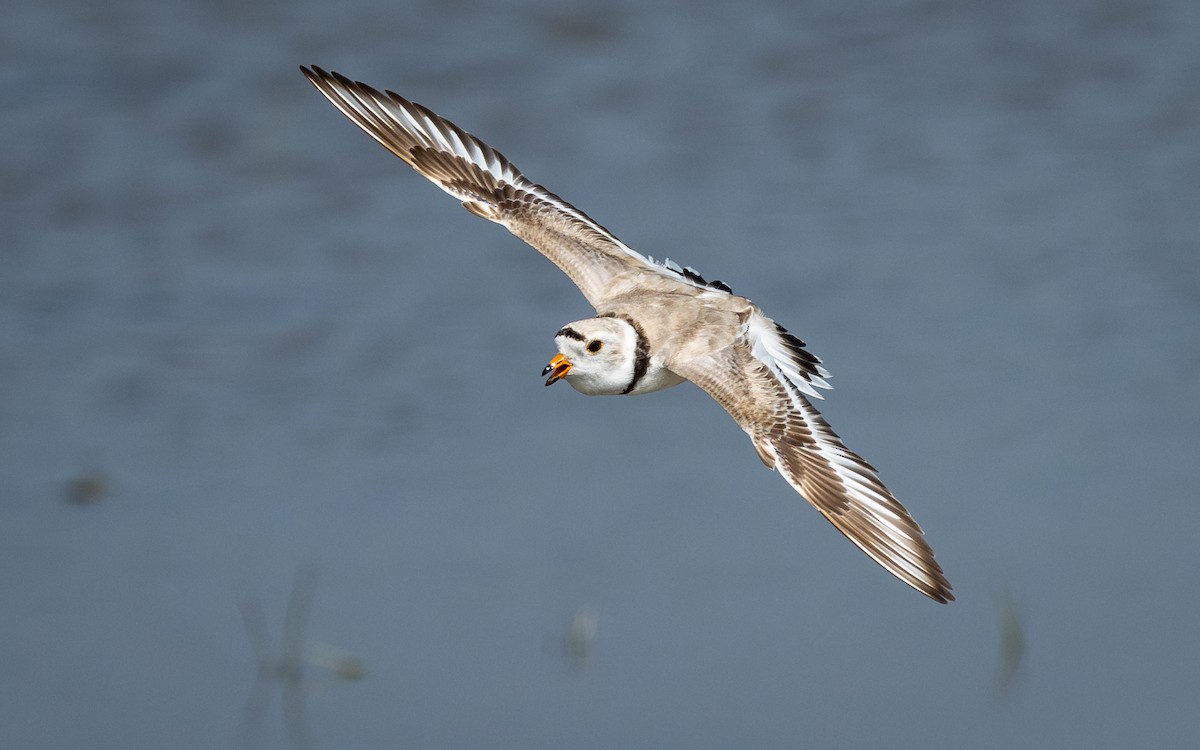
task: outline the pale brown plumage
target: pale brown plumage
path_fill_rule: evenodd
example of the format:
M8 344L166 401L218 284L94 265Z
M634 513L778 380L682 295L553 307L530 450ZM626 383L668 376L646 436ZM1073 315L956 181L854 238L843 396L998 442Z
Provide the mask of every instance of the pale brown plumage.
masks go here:
M942 603L953 600L951 588L916 522L880 481L873 467L844 446L806 396L820 397L815 388L827 388L827 372L801 342L769 319L749 300L731 293L722 282L707 282L692 270L658 263L633 251L591 218L552 193L528 180L500 153L423 106L313 66L300 70L339 110L385 147L461 202L471 213L501 224L550 259L570 277L601 316L619 316L636 324L648 345L652 368L667 370L698 385L723 406L750 437L763 462L781 474L840 531L888 571L927 596Z

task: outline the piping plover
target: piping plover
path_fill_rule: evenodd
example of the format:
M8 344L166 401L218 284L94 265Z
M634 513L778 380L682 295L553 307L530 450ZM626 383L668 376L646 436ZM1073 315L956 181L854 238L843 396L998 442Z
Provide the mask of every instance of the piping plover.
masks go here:
M827 384L828 373L799 340L722 282L705 280L695 270L641 256L581 211L523 175L500 152L423 106L315 66L300 70L347 117L385 147L459 201L472 214L500 224L543 254L567 274L597 311L597 317L566 324L555 335L558 352L543 371L548 386L561 379L588 395L629 395L649 393L689 380L712 396L748 434L764 465L775 469L851 541L892 574L938 603L954 600L950 586L916 522L879 479L874 468L843 444L811 402Z

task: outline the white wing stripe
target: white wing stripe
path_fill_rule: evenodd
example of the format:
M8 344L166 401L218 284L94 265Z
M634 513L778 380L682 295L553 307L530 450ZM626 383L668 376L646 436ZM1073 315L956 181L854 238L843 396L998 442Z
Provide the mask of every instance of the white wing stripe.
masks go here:
M633 250L577 208L524 177L508 160L486 144L438 115L390 91L380 92L369 86L315 67L302 69L311 82L344 114L361 127L378 142L414 166L411 156L412 141L424 148L457 156L485 171L498 181L525 192L591 230L647 270L693 287L707 290L712 288L685 274L676 263L667 268ZM439 188L461 201L476 205L487 201L484 195L465 192L434 179ZM499 214L486 217L508 226L505 215Z
M843 454L844 447L830 441L823 431L816 429L818 418L814 408L799 398L792 398L793 404L809 425L814 447L820 456L827 461L837 477L843 484L846 494L858 503L866 515L876 522L885 524L903 539L914 539L912 532L921 533L920 527L896 509L897 501L880 491L878 478L866 468ZM899 526L893 521L900 521L904 526ZM912 529L905 528L912 523Z
M774 322L759 315L753 315L748 322L746 332L751 343L752 355L766 364L781 378L804 394L820 400L824 398L815 388L831 389L830 385L825 379L831 375L816 359L810 363L816 374L802 371L793 353L794 347L783 339Z

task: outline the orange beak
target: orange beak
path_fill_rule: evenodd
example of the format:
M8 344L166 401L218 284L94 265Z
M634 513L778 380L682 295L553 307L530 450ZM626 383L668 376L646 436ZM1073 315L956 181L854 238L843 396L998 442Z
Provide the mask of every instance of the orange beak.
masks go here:
M566 376L571 369L572 365L563 354L560 353L555 355L547 366L542 370L542 375L549 375L544 386L549 386Z

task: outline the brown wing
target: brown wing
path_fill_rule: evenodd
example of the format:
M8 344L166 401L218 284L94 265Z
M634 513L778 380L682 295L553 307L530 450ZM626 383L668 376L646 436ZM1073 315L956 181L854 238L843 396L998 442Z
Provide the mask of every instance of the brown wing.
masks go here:
M771 356L755 356L756 344L749 335L731 347L697 360L670 363L670 369L701 387L729 412L750 437L767 467L778 468L786 480L829 520L842 533L890 573L937 602L945 603L954 599L950 586L924 537L922 529L879 479L874 468L847 447ZM809 368L817 367L810 355Z
M389 91L382 93L367 85L315 66L301 69L310 82L347 117L394 154L461 202L470 212L503 225L552 261L571 278L594 307L605 298L610 283L616 276L648 273L657 285L677 283L704 287L704 280L695 281L679 271L659 265L626 246L611 233L581 211L539 185L530 181L502 154L431 110Z

